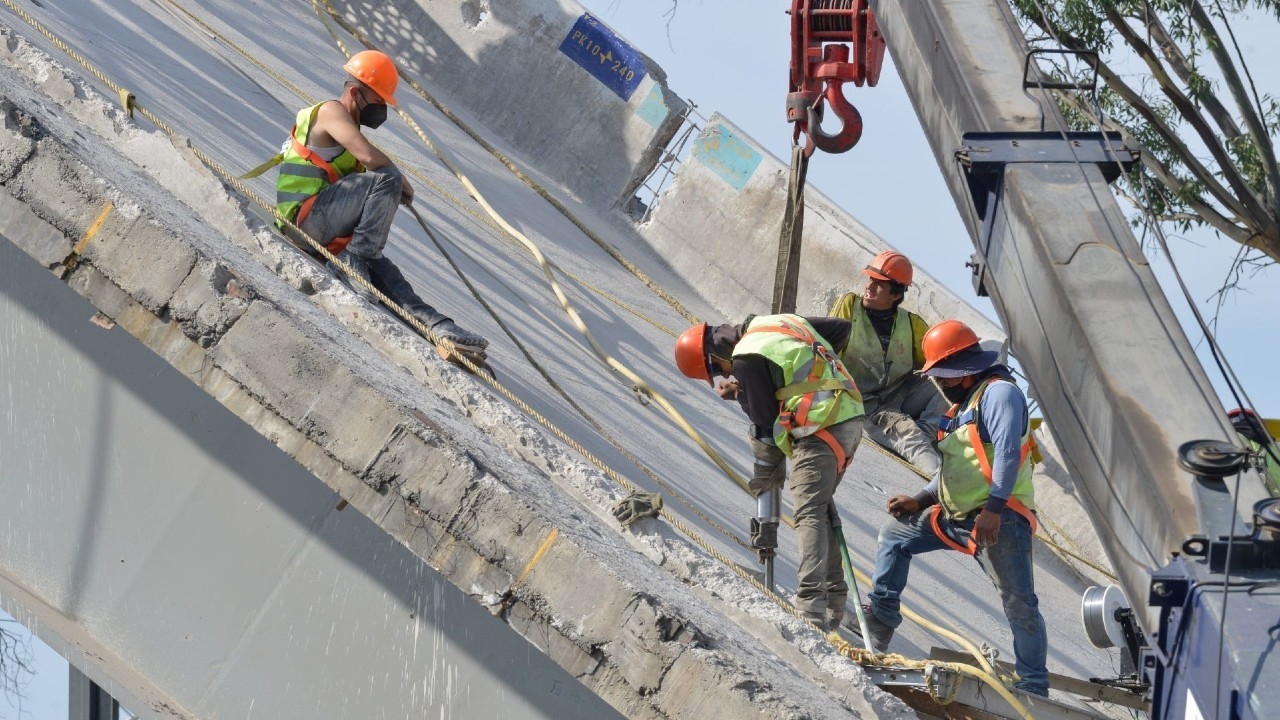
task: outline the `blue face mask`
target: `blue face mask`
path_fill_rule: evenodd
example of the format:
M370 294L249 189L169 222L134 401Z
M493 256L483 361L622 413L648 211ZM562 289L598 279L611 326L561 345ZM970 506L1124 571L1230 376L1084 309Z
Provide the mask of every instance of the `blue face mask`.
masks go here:
M378 104L368 103L360 110L359 117L360 124L374 130L381 125L386 119L388 114L387 105L383 104Z

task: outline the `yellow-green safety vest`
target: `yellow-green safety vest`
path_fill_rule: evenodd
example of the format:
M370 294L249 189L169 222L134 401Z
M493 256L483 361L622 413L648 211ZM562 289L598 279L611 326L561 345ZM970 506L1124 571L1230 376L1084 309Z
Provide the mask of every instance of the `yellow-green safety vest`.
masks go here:
M849 319L852 325L851 337L840 358L854 378L864 397L880 395L882 391L902 381L923 365L923 354L920 342L928 328L927 323L917 315L899 307L896 312L888 346L882 346L878 335L862 304L862 299L848 292L834 304L830 312L831 316Z
M979 429L979 403L984 392L994 382L1009 382L1004 378L995 376L985 379L972 394L958 414L959 405L953 405L945 417L955 420L950 432L939 431L938 449L942 457L938 499L941 509L949 519L959 520L983 506L989 497L992 478L990 459L994 451L992 444L981 440ZM1021 457L1016 481L1007 505L1028 519L1034 533L1036 526L1035 516L1031 513L1035 508L1030 456L1031 442L1031 427L1028 419L1021 441Z
M855 382L829 344L800 316L788 314L754 317L732 352L734 358L750 354L763 356L782 369L784 386L775 392L775 398L779 400L779 412L773 428L775 443L787 456L791 456L792 440L819 433L834 448L841 470L847 462L842 449L825 428L863 415L863 403Z
M1262 444L1240 435L1241 440L1246 443L1252 452L1263 455L1265 466L1265 472L1261 474L1269 492L1274 497L1280 497L1280 464L1270 453L1280 454L1280 444L1273 443L1271 447L1271 453Z
M322 102L299 111L288 141L280 156L279 173L277 181L277 211L291 222L300 223L304 218L298 217L305 202L342 177L364 169L361 163L346 149L331 161L325 161L307 147L309 133Z

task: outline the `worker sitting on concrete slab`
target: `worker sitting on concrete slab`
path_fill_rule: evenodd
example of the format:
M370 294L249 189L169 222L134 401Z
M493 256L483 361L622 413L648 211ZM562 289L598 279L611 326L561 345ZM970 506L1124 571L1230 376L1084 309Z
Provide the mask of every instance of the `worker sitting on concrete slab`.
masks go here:
M879 445L890 450L930 475L936 472L940 458L934 446L937 424L946 406L943 398L926 378L916 374L924 362L921 342L929 324L918 315L900 307L913 278L913 266L906 256L895 251L886 251L876 256L863 272L869 278L860 296L848 292L838 298L830 310L830 315L852 321L852 334L841 359L856 381L866 407L866 435Z
M887 502L891 517L880 530L876 564L866 610L874 646L884 652L901 619L899 599L906 585L913 555L949 548L972 555L997 588L1012 632L1018 689L1048 696L1047 633L1034 588L1032 539L1037 527L1030 457L1031 431L1027 400L1006 367L998 363L999 352L983 350L974 331L958 320L947 320L932 327L923 338L925 361L921 374L931 377L951 405L939 431L940 471L925 489L913 496L897 495Z
M420 298L395 264L383 255L398 203L411 204L414 194L411 184L389 158L366 139L360 127L377 128L387 118L388 104L394 105L399 72L390 58L379 51L363 51L352 56L342 69L349 75L338 99L325 101L299 111L292 134L283 148L277 185L277 211L330 251L356 275L415 317L436 336L463 347L484 350L488 341L465 330ZM357 284L352 289L372 302L376 302L368 291ZM329 270L345 282L350 282L331 262Z
M684 375L713 384L712 376L735 379L715 389L726 400L736 399L750 420L749 441L756 462L750 490L758 499L780 490L786 479L786 457L791 457L793 508L800 557L795 605L802 617L825 629L835 629L843 618L848 592L829 512L839 482L860 441L863 428L863 410L856 384L839 360L836 348L842 347L849 337L850 323L834 318L809 318L786 314L750 317L740 325L695 325L680 335L675 348L676 364ZM771 523L753 522L752 547L776 548L777 518Z

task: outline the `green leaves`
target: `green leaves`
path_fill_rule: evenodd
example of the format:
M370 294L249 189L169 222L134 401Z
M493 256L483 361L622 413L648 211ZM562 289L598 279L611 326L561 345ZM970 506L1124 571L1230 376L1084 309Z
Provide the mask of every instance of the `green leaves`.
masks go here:
M1274 22L1280 32L1280 0L1009 0L1032 47L1097 50L1100 87L1096 97L1067 92L1056 93L1057 104L1070 129L1117 128L1143 147L1143 164L1118 182L1117 193L1135 206L1134 222L1167 222L1182 230L1206 225L1233 239L1259 249L1273 261L1280 259L1280 172L1277 168L1275 142L1280 123L1280 107L1272 96L1260 96L1234 42L1233 23ZM1080 82L1095 72L1081 57L1041 56L1042 69L1056 79ZM1267 81L1272 68L1259 68Z

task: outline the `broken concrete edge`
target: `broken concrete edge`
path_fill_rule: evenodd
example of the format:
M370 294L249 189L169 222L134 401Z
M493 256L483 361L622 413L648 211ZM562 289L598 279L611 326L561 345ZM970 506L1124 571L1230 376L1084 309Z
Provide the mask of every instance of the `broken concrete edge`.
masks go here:
M122 122L90 89L67 77L27 72L26 83L72 87L72 117L16 94L7 104L0 146L6 202L26 204L25 213L6 213L4 234L107 315L269 438L364 513L547 652L608 701L639 716L696 717L698 706L778 717L814 717L849 711L896 715L906 711L816 636L734 577L724 584L743 608L760 609L775 638L753 638L717 616L713 595L696 589L708 568L730 575L664 525L647 520L636 527L653 533L623 543L606 510L618 493L512 409L488 395L452 366L436 360L425 343L379 312L371 312L329 276L265 230L250 231L242 213L230 246L211 227L236 225L224 217L199 223L190 210L115 154L92 146L91 135L135 153L139 144L183 158L169 141ZM345 324L373 341L378 350L333 327L329 316L311 303L277 306L267 299L295 292L261 265L264 261L279 267ZM187 193L191 207L240 209L208 172L194 172L192 182L167 189ZM801 637L815 666L785 665L766 645ZM635 542L683 569L688 588L637 555ZM109 198L117 211L102 218L95 236L74 263L59 262L98 220ZM78 135L74 148L100 161L94 171L77 159L62 139ZM301 386L282 393L272 381L301 374ZM529 563L554 529L558 536L533 570ZM842 702L804 687L812 682L827 686ZM473 423L482 423L505 447L495 447ZM327 396L339 382L350 389L339 401ZM101 119L90 129L78 121L80 113ZM374 449L362 448L353 437L370 437ZM26 117L26 134L15 131L20 113ZM411 361L397 369L390 359Z

